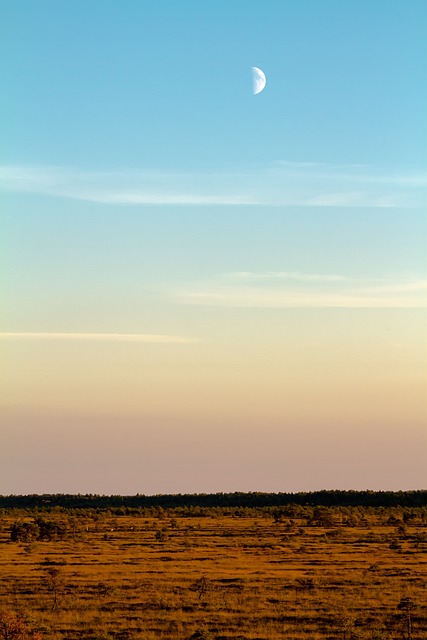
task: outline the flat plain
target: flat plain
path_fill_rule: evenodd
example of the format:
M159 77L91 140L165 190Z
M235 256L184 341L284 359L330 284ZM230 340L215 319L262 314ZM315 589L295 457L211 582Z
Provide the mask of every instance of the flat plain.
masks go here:
M53 640L153 640L157 639L254 640L358 640L427 639L427 508L303 507L291 505L282 509L242 508L98 510L93 509L69 511L55 508L40 511L5 509L1 515L0 543L1 591L0 638L10 640L40 639Z

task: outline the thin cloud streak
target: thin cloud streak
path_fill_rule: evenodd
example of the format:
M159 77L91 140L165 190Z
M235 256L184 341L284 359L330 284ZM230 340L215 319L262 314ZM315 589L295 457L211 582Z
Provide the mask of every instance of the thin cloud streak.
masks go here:
M0 170L0 189L4 191L27 193L72 199L109 205L232 205L252 205L259 204L258 200L247 194L241 194L234 189L225 188L223 179L199 173L191 174L183 174L166 172L158 173L150 171L119 171L93 172L70 168L50 167L2 166Z
M283 271L275 272L263 272L259 273L253 272L236 272L228 274L232 278L236 278L246 280L293 280L305 282L341 282L350 280L347 277L333 274L306 274L298 272L287 272Z
M359 280L336 275L306 274L287 272L276 272L255 274L242 272L229 275L222 281L183 290L174 294L175 301L183 304L225 307L250 308L427 308L427 282L423 280L405 281L381 279ZM234 284L229 281L230 276L236 280Z
M130 205L253 205L258 203L251 199L238 196L220 196L189 194L176 194L166 195L150 193L128 192L130 193L96 194L86 194L86 196L81 195L80 197L74 196L75 198L103 204Z
M0 166L0 187L3 191L27 193L80 200L109 205L222 205L234 206L239 205L333 207L423 207L427 200L427 175L419 171L412 173L389 171L357 165L332 165L317 163L301 163L283 162L271 167L248 167L242 170L202 172L109 171L101 172L62 167L12 166Z
M23 340L65 341L84 341L107 342L125 342L138 343L161 344L188 344L196 342L198 339L178 336L155 334L132 334L110 333L66 333L44 332L0 332L0 339Z
M187 304L222 307L251 308L388 308L427 308L427 302L416 296L411 297L373 296L354 294L324 294L269 291L256 292L249 290L242 289L231 291L197 292L185 292L178 295L178 300Z

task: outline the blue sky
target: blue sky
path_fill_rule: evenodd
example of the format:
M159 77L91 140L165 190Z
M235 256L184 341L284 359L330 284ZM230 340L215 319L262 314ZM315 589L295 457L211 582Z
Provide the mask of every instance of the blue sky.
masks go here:
M96 169L110 168L194 171L199 168L241 169L241 165L269 166L279 161L365 164L411 171L425 167L427 97L425 83L427 53L425 39L426 4L422 1L340 2L336 0L289 2L214 1L156 2L56 2L45 0L40 2L2 3L4 79L6 86L4 112L7 125L2 145L5 161L75 166ZM250 65L264 68L268 81L267 90L255 100L250 91Z
M1 253L5 307L0 332L0 346L5 360L2 408L6 444L1 493L49 491L123 493L248 490L304 490L324 488L418 488L425 485L427 355L425 329L426 285L427 103L427 4L420 0L337 1L333 0L201 1L28 0L24 3L0 1L0 41L2 86L0 168L1 223L4 230ZM258 96L252 93L251 66L264 70L268 85ZM144 476L126 462L139 451L148 468ZM117 477L108 472L112 454L120 449ZM357 434L374 434L371 451ZM26 461L28 475L15 473L20 461ZM248 438L244 456L240 448L245 424ZM350 455L364 460L363 475ZM102 455L95 451L100 436L105 442Z

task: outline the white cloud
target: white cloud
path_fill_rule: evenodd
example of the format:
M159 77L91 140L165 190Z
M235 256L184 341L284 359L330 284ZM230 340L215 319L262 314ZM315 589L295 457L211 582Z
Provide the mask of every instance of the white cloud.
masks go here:
M133 191L135 192L100 193L87 193L84 198L82 195L79 199L85 199L89 201L107 204L132 205L229 205L256 204L252 199L241 196L229 196L193 194L161 194Z
M424 207L427 200L427 175L421 171L409 172L381 169L364 165L334 165L330 164L281 162L269 167L249 167L239 170L234 169L208 172L138 171L85 171L81 169L62 167L14 166L0 166L0 188L5 191L31 193L115 205L235 205L331 207Z
M153 344L186 344L198 341L192 338L171 335L151 334L133 334L111 333L67 333L45 332L1 332L0 339L23 340L41 340L48 341L52 340L67 341L89 341L146 343Z
M225 186L223 178L220 174L217 181L213 175L142 171L117 171L93 172L70 168L48 167L2 166L0 170L0 187L3 191L22 192L87 201L104 204L119 205L245 205L258 204L251 195Z
M255 308L416 308L427 307L427 281L423 280L353 279L337 275L307 274L288 272L255 273L237 272L215 282L187 288L174 294L175 300L183 304L226 307Z
M280 271L276 272L237 272L229 274L229 277L247 280L292 280L310 282L340 282L349 280L346 276L331 274L306 274L298 272L293 272Z

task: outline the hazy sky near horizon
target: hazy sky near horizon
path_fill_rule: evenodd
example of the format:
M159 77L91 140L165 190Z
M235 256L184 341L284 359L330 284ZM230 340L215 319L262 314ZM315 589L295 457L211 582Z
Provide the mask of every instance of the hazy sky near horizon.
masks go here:
M426 261L427 221L427 5L424 0L267 0L262 3L249 0L83 0L0 2L0 39L2 87L0 164L2 311L0 330L1 406L0 493L171 493L233 491L292 491L324 489L417 489L426 487L427 422ZM268 82L262 94L252 94L251 66L263 69Z

